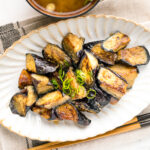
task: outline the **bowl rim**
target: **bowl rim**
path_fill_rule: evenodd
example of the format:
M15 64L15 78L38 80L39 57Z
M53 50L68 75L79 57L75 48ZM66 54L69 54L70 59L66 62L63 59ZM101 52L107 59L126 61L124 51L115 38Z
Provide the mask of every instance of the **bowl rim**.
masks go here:
M39 7L37 3L36 5L34 1L33 3L34 0L26 0L26 1L33 9L42 14L46 16L60 19L66 19L78 17L87 13L95 7L99 2L104 1L102 0L96 0L92 2L91 1L88 5L81 8L75 11L63 13L53 13L45 10Z

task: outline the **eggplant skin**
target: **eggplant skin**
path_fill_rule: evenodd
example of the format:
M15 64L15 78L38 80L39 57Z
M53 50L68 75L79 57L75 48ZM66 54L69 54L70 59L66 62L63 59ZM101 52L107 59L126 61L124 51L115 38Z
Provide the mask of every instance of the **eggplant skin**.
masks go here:
M96 92L96 97L95 95L94 101L98 103L99 104L99 108L100 110L105 106L108 104L109 104L111 97L110 95L100 89L97 85L96 83L93 87L93 88Z
M98 74L97 78L99 83L99 87L107 93L114 97L118 99L122 99L120 98L126 93L128 84L127 84L126 80L122 78L122 77L115 73L111 70L107 68L101 67Z
M113 66L108 67L111 69L111 70L118 74L126 80L128 84L128 89L132 88L133 85L135 80L138 75L138 71L139 72L137 67L134 67L123 64L117 64Z
M79 69L84 73L85 77L85 82L88 87L90 87L94 84L95 80L95 75L97 70L99 66L98 61L95 57L94 55L89 52L86 51L85 54L81 60L79 65Z
M72 101L72 104L76 106L75 107L80 111L83 111L91 113L99 113L100 112L99 105L95 102L97 101L91 100L90 101L86 98L85 98L81 100Z
M48 62L41 57L37 55L28 53L27 55L26 53L26 67L29 72L31 72L39 74L43 75L41 74L46 74L50 73L55 72L58 67L59 66Z
M26 104L27 98L28 97L24 94L22 93L18 93L14 95L11 100L9 106L12 113L17 114L23 117L25 117L27 112Z
M64 97L62 94L59 90L51 92L50 92L44 95L37 100L36 105L40 107L45 107L43 108L50 109L55 108L55 107L64 103L68 101L69 99L70 101L70 97L66 95Z
M86 90L84 86L81 87L77 81L75 74L73 71L73 69L71 66L66 74L65 79L65 80L70 79L72 79L71 83L70 81L71 88L76 90L77 88L78 92L77 93L76 91L74 96L72 96L72 100L82 99L87 96L87 94Z
M57 115L60 120L70 120L76 123L77 124L84 126L85 126L89 125L91 121L87 118L80 112L78 111L74 105L67 103L65 104L64 104L56 108L56 110L55 110Z
M56 45L49 43L44 49L42 53L43 53L44 58L48 61L52 63L57 63L57 64L62 66L69 67L71 65L71 61L70 57L67 56L63 50L61 50L61 48Z
M130 42L130 38L126 35L118 31L112 35L105 40L103 42L101 46L102 46L102 49L106 50L104 51L116 52L121 49L125 48L128 44Z
M138 47L129 48L120 50L119 52L118 50L118 61L120 61L131 66L136 66L145 65L149 63L150 57L148 50L143 46L136 46Z
M108 52L103 49L102 50L101 43L99 43L97 44L91 48L91 51L98 60L103 63L110 65L114 65L116 60L117 60L117 54L116 53Z
M30 107L37 101L38 97L33 86L29 86L25 87L25 88L27 92L27 96L26 105L28 107Z
M102 41L92 41L94 42L90 42L83 45L83 48L88 51L91 51L91 48L98 44L104 42Z
M32 81L37 93L38 93L38 95L44 94L49 92L53 90L54 90L54 88L48 77L43 75L33 74L30 76L32 77Z
M31 75L29 74L27 70L23 69L20 75L18 82L18 87L21 89L25 88L24 87L28 85L32 85Z
M64 38L62 42L62 46L64 50L70 57L71 59L72 57L72 61L75 65L76 64L79 62L80 58L83 54L83 50L84 38L80 37L80 38L77 36L71 33L68 33Z

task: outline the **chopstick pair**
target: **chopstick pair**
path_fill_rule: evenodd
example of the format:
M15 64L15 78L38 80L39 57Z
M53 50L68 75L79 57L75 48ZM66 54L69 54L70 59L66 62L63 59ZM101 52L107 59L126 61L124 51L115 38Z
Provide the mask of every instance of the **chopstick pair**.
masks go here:
M138 129L143 128L141 127L149 126L150 124L150 113L148 113L146 114L140 115L136 117L129 121L125 124L124 125L117 128L104 134L102 134L89 138L82 140L73 141L61 142L53 142L41 145L42 146L38 146L27 150L49 150L58 148L68 146L75 144L77 144L93 140L98 139L105 137L114 135L123 133Z

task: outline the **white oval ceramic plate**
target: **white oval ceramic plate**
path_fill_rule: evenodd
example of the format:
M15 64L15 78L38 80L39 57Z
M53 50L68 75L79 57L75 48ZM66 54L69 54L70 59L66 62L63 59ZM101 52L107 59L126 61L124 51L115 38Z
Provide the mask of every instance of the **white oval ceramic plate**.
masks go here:
M132 89L115 105L109 105L103 109L100 113L96 115L92 114L86 114L92 121L90 125L84 128L80 128L69 122L63 122L63 121L56 125L43 119L39 116L30 111L25 118L12 114L9 108L9 103L12 96L15 93L19 90L17 86L19 76L22 69L25 68L25 53L34 53L40 55L42 50L49 42L60 45L63 37L66 33L71 32L85 38L86 42L94 41L98 40L102 40L109 36L112 32L120 31L128 35L132 39L128 47L131 47L139 45L145 45L150 51L150 32L146 31L143 27L132 22L127 20L111 16L106 16L102 15L100 16L90 16L77 18L59 22L40 29L32 32L26 36L23 37L18 41L11 46L0 59L0 120L2 125L3 125L12 131L20 135L28 137L32 139L37 139L43 141L67 141L83 139L104 133L117 127L128 121L141 112L144 108L150 104L150 100L149 96L150 90L150 65L140 67L140 73Z

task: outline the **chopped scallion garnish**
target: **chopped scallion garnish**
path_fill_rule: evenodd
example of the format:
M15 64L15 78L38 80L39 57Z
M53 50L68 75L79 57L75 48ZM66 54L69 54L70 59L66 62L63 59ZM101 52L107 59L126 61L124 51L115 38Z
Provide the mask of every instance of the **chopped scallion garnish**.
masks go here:
M58 89L59 87L59 85L56 79L52 79L51 81L54 86L55 89Z
M89 89L87 92L87 98L90 99L94 99L96 96L96 91L93 89Z
M83 72L80 70L76 70L76 72L77 82L81 85L83 85L85 82L85 76L84 72Z

